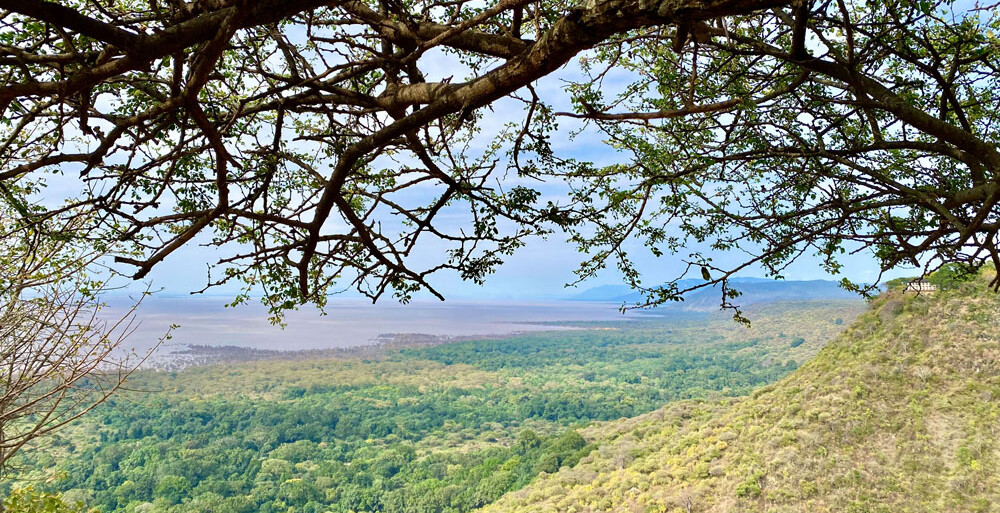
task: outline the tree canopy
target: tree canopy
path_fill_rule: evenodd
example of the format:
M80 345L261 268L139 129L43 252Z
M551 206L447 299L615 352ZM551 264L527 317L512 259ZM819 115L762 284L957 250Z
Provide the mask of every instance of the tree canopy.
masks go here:
M375 299L389 291L405 300L417 289L435 292L431 275L446 269L480 282L529 236L563 232L588 255L577 271L582 279L613 264L637 287L642 277L625 249L628 240L643 241L655 255L675 253L715 283L756 264L775 276L802 254L818 254L832 273L855 251L873 250L884 271L904 264L931 268L949 262L1000 264L997 245L1000 154L996 147L999 61L996 6L957 6L947 1L628 0L467 2L438 0L310 1L79 1L0 0L0 162L0 192L28 224L85 211L94 226L83 232L139 279L178 249L203 236L225 251L207 286L238 280L263 288L276 311L351 286ZM600 130L621 161L606 167L576 159L551 143L561 121L576 118ZM580 78L564 88L576 109L558 113L533 84L569 64L580 67ZM693 243L746 255L741 266L725 267L690 249ZM498 104L524 106L520 121L496 129L486 121ZM647 287L651 304L675 298L683 285ZM567 197L547 200L533 181L566 183ZM429 238L450 248L442 259L417 258ZM451 77L434 66L443 54L454 64ZM56 185L75 188L64 203L54 199ZM443 214L464 216L460 229L442 221ZM628 76L628 84L612 84L611 76Z

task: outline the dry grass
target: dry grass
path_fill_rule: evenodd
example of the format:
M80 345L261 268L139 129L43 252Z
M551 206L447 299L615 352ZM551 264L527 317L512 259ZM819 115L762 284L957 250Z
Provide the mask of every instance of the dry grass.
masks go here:
M887 294L816 357L784 380L739 400L681 402L643 416L589 428L584 434L600 446L573 469L566 468L500 500L486 511L549 512L786 512L1000 511L1000 308L1000 299L978 282L959 290L920 296Z

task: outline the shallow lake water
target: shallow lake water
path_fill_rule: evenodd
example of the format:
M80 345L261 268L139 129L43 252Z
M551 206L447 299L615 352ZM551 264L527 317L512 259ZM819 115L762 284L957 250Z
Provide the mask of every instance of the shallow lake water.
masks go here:
M494 336L518 332L566 329L559 322L608 321L639 318L643 313L631 312L623 315L618 309L621 304L574 301L545 301L523 302L501 301L415 301L405 305L390 302L375 304L361 300L333 298L325 309L326 316L310 305L286 314L287 327L283 328L270 324L266 308L258 303L229 307L224 306L230 299L209 297L183 298L153 296L144 300L136 314L135 332L129 337L127 345L141 352L152 346L171 324L179 324L161 351L175 351L190 345L232 346L273 350L301 350L343 348L373 344L380 335L405 333L450 336ZM124 300L111 300L102 315L109 318L122 313Z

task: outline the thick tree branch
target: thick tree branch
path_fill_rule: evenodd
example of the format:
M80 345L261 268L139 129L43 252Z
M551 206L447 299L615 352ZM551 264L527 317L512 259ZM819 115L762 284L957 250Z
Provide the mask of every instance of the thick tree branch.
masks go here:
M110 44L126 51L138 43L142 36L128 32L112 25L86 16L71 8L52 2L36 0L0 0L0 8L4 9L49 23L56 26L65 28Z

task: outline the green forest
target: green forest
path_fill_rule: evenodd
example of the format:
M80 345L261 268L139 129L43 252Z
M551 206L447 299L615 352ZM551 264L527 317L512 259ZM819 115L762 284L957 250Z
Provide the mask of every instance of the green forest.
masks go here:
M577 323L576 329L390 350L376 357L269 360L192 367L179 371L143 371L129 382L129 387L83 420L58 433L12 462L22 484L49 492L62 492L65 500L107 513L142 512L463 512L485 506L543 476L574 465L596 449L584 430L600 423L648 413L676 400L744 395L797 369L864 309L861 301L773 304L751 310L752 328L734 323L728 315L689 314L607 323ZM16 483L1 484L5 496Z

